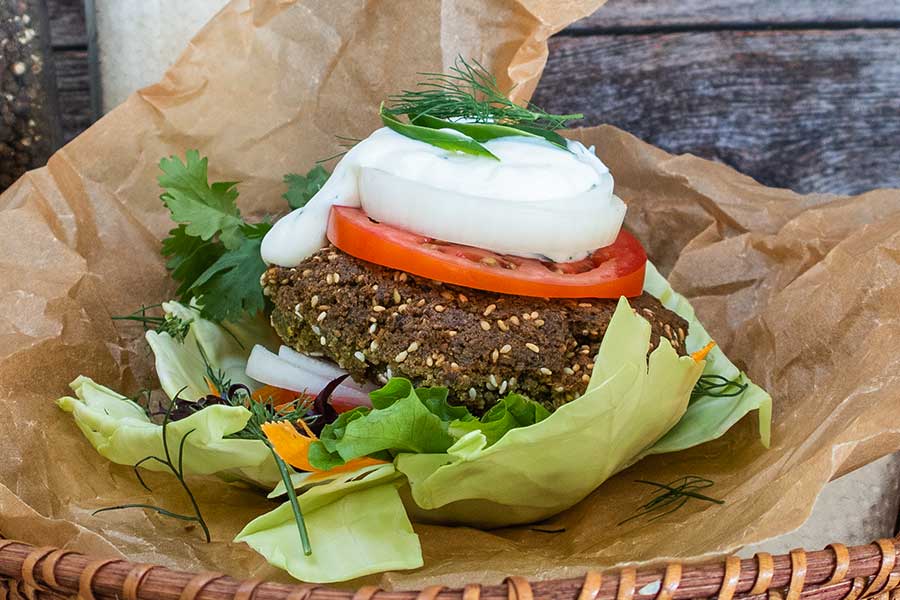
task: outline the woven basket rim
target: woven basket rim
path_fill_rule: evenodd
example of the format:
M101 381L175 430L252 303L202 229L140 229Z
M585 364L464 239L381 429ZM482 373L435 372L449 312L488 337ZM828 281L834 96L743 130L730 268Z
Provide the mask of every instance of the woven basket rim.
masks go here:
M834 599L856 600L875 596L900 600L900 536L878 540L872 544L849 547L836 542L819 551L796 550L777 556L761 552L746 560L733 556L696 563L672 562L639 568L626 567L601 572L589 571L582 577L533 582L513 575L501 585L468 584L462 588L429 587L408 591L383 591L369 585L353 592L323 585L269 583L258 579L240 580L218 573L194 573L116 559L101 559L54 547L40 547L14 540L0 540L0 578L9 581L26 599L48 594L59 597L77 596L83 600L114 597L123 600L544 600L685 600L689 598L760 598L767 596L769 600Z

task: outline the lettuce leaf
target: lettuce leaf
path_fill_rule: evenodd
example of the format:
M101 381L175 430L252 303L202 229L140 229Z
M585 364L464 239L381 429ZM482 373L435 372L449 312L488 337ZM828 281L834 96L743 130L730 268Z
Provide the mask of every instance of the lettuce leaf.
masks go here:
M648 450L645 454L658 454L682 450L719 438L748 413L754 410L758 410L758 424L761 441L768 448L771 438L772 398L766 391L754 384L731 362L717 345L707 356L703 374L720 375L730 380L740 378L748 386L742 394L732 397L700 397L691 402L685 415L658 443ZM703 347L712 339L696 316L693 308L685 298L676 292L652 264L648 262L645 280L645 290L660 300L662 304L689 322L688 336L685 343L689 352L693 352Z
M319 441L313 444L308 455L312 466L325 470L361 456L373 456L389 460L395 455L402 452L425 454L443 453L451 447L461 435L474 430L483 431L490 444L495 442L511 429L536 423L549 415L548 411L538 404L522 396L512 394L497 404L479 421L463 406L452 406L447 402L448 392L446 388L414 388L408 380L394 377L382 388L369 393L374 409L358 408L340 415L336 421L324 427Z
M447 423L434 413L419 398L411 383L407 379L393 378L383 388L369 393L373 406L372 410L361 408L343 414L333 423L324 427L319 442L313 444L309 457L312 465L318 468L327 468L361 456L374 455L387 451L394 452L438 453L446 451L456 440L448 433ZM438 394L423 389L423 395L431 401L431 405L442 409Z
M194 430L187 438L183 456L185 473L191 475L207 475L214 474L241 479L268 488L282 479L271 453L262 441L226 438L245 427L252 414L245 408L238 406L212 405L181 420L170 422L167 428L170 447L177 448L180 441L187 432ZM72 414L77 425L88 440L101 455L118 464L133 465L147 456L164 456L161 425L153 423L143 409L133 401L81 375L69 385L76 395L60 398L56 403L61 409ZM149 470L162 471L167 469L154 461L147 461L141 466Z
M389 570L419 568L423 562L418 536L414 533L397 489L401 482L393 465L387 464L343 474L330 482L312 487L298 498L309 532L313 553L306 557L300 549L300 541L290 504L286 502L274 510L251 521L234 539L238 542L245 542L262 555L273 565L283 569L302 582L331 583Z
M480 420L475 419L454 421L450 427L450 432L459 437L471 431L482 431L487 441L487 445L491 445L497 442L509 431L518 427L523 427L537 423L548 417L550 413L544 406L518 394L511 394L502 399L484 414Z

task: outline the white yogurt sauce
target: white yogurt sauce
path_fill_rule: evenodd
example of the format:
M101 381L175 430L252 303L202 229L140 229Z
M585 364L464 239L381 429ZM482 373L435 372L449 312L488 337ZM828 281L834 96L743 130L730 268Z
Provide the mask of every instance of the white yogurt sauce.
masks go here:
M608 169L589 148L570 140L568 152L542 139L522 136L499 138L482 143L498 160L448 151L383 128L353 147L340 161L328 181L305 207L295 210L277 222L262 242L262 257L267 263L294 267L326 244L328 214L332 205L361 207L376 220L436 239L476 246L506 254L547 257L558 262L582 258L597 248L613 243L624 218L625 206L613 193L613 179Z

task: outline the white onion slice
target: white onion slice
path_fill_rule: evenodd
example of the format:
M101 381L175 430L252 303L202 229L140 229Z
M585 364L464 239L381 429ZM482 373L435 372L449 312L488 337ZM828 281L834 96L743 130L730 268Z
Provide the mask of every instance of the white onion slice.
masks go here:
M603 179L604 183L575 196L545 201L514 201L468 195L440 189L418 182L401 178L376 168L361 168L359 184L362 207L370 218L414 233L444 241L487 249L498 253L529 257L544 256L556 262L565 262L583 258L595 250L613 244L621 228L626 209L622 200L612 194L612 178Z
M278 356L282 359L313 374L323 377L330 381L347 373L336 365L329 362L305 355L287 346L283 345L279 347ZM369 384L360 384L356 382L351 378L347 378L340 386L357 389L364 392L368 392L376 389L376 386Z
M246 372L248 376L265 384L306 394L315 395L325 387L334 377L324 376L309 369L297 365L271 352L259 344L252 349L247 365ZM357 387L348 386L343 383L335 389L332 396L359 405L371 405L367 392ZM337 376L345 374L336 368Z

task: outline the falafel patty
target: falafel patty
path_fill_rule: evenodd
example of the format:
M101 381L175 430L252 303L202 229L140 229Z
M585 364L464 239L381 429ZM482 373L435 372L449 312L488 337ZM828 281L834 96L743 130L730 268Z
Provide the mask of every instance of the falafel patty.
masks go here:
M447 386L451 403L464 404L479 415L509 392L521 393L552 410L584 393L593 368L593 362L618 301L610 299L549 299L508 295L452 286L358 260L329 245L293 268L272 267L262 276L263 292L274 301L272 324L286 344L307 355L330 358L357 380L384 384L392 375L408 378L417 386ZM645 293L629 302L651 325L650 351L656 347L661 336L666 337L679 354L684 355L687 322L661 305L657 299Z

